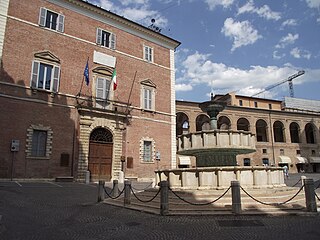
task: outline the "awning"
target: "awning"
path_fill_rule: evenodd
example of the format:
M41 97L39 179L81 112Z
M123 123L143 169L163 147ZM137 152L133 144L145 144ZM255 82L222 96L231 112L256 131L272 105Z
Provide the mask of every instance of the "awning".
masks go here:
M291 161L290 157L286 156L279 156L279 160L280 159L278 163L281 164L290 164L291 162Z
M191 161L189 156L179 156L179 164L182 165L191 165Z
M298 160L298 164L302 164L307 163L307 159L304 157L296 157Z
M309 157L310 164L311 163L320 163L320 157Z

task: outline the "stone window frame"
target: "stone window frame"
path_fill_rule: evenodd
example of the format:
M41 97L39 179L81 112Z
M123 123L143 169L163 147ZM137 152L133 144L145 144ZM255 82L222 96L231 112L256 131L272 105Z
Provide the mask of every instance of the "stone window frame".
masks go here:
M141 109L145 111L155 111L156 92L156 85L149 79L147 79L140 82L141 87L140 99L140 101ZM145 101L145 92L146 90L150 91L151 95L151 99L148 98L151 102L150 106L146 106Z
M140 149L139 153L140 157L140 162L144 164L151 164L155 162L155 142L153 138L145 137L140 140ZM144 158L144 142L146 141L150 141L151 143L151 160L149 161L145 161Z
M53 131L51 127L47 127L40 124L38 125L30 125L28 129L27 130L26 149L26 156L27 158L40 159L50 159L50 157L52 153L52 145L53 135ZM46 152L45 156L32 156L32 142L33 134L34 130L45 131L47 132L46 151Z
M61 78L60 73L61 73L60 64L60 59L52 53L49 51L41 51L43 52L38 52L34 54L34 58L32 62L31 73L30 82L30 86L34 91L38 90L40 91L44 91L48 92L55 93L59 92L60 78ZM50 89L46 89L45 83L44 82L42 87L38 87L40 74L40 69L41 65L46 65L52 67L51 80L50 85Z

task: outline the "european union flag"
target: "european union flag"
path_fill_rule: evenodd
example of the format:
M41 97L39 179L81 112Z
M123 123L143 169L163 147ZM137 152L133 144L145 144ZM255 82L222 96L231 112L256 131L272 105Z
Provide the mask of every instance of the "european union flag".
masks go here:
M89 72L88 59L87 61L84 72L85 81L87 86L89 85Z

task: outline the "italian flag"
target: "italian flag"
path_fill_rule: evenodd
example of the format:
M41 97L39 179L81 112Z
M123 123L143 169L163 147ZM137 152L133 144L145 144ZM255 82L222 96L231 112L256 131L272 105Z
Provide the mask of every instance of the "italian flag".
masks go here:
M116 70L115 68L112 75L113 89L114 90L116 90L117 86L116 71Z

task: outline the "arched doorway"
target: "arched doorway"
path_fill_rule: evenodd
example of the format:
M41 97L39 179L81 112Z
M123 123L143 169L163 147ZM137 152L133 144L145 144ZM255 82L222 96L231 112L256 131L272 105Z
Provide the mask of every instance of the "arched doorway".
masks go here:
M89 153L89 158L88 169L91 175L91 180L95 181L100 180L111 181L112 164L113 144L113 138L112 133L108 130L104 128L98 128L93 130L90 136Z

